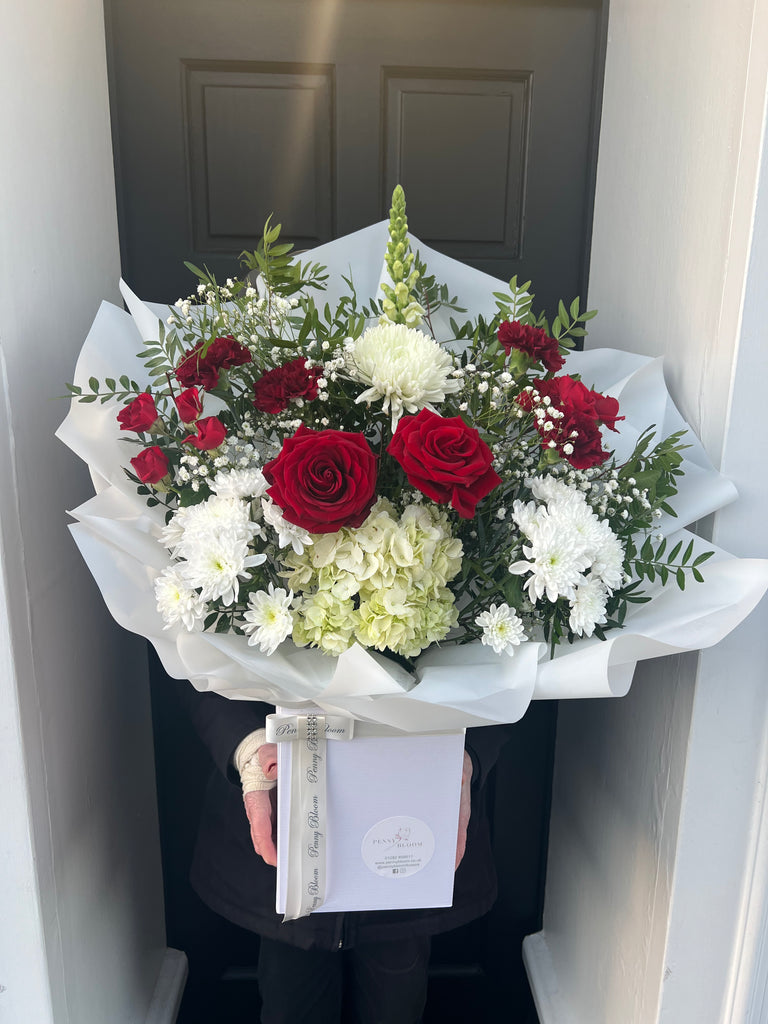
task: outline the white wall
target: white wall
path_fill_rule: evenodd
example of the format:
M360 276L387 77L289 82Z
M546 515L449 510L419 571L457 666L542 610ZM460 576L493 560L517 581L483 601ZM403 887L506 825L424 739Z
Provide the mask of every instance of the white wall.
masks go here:
M0 1021L36 1024L125 1024L144 1021L165 950L145 653L143 646L113 626L66 530L65 509L79 504L90 491L85 470L52 436L66 408L56 397L72 374L77 350L102 297L116 297L119 262L106 76L103 16L101 0L32 0L4 5L0 38L0 383L0 779Z
M764 676L768 611L764 602L745 626L713 652L649 663L638 670L630 695L623 700L561 705L543 933L528 948L529 965L550 997L543 1024L648 1024L661 1020L676 1024L756 1023L763 1018L737 1015L738 960L759 938L747 912L761 810L759 776L766 750ZM741 487L741 503L715 517L715 540L739 554L767 555L764 512L768 504L767 462L762 443L743 443L762 406L758 374L765 374L765 325L768 312L758 257L747 279L763 127L768 55L765 0L666 0L611 0L589 299L600 311L589 342L664 355L669 388L712 455ZM745 287L752 281L752 305L745 308Z

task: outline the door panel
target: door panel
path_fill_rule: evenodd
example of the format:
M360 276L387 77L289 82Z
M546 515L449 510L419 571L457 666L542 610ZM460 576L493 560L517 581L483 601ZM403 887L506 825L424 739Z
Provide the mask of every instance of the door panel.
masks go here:
M411 230L430 244L504 279L515 273L532 278L543 306L583 291L590 175L591 116L600 0L555 3L407 0L194 0L107 0L111 47L110 63L125 273L134 288L147 297L168 302L190 289L183 258L206 263L220 273L233 273L241 249L252 245L267 215L273 210L300 247L308 247L384 218L396 179L406 187Z

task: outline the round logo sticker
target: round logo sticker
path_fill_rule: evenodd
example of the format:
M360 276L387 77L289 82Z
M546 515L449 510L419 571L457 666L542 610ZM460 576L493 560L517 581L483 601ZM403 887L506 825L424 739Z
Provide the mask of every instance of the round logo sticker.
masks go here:
M397 879L409 876L421 870L433 856L435 844L434 836L428 825L419 819L403 816L384 819L373 826L364 837L362 844L362 857L368 868L375 874Z

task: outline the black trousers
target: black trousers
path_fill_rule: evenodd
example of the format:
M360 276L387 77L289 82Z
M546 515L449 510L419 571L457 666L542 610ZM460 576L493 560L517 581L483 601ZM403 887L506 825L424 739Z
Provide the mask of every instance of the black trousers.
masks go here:
M262 938L258 964L258 980L262 1002L261 1024L397 1024L418 1024L426 1002L430 936L418 936L399 941L367 944L340 951L305 950L282 943Z

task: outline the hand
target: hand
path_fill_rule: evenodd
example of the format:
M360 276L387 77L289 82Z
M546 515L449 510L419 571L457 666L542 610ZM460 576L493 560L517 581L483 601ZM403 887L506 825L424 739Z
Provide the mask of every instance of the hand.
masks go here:
M455 869L457 869L464 855L466 847L467 829L471 814L471 780L473 772L473 765L469 755L465 750L464 755L461 787L459 811L457 843Z
M269 865L277 866L277 854L275 842L276 814L276 788L269 790L252 791L244 794L244 803L250 826L250 833L255 852ZM266 779L277 780L277 744L263 744L256 753Z

